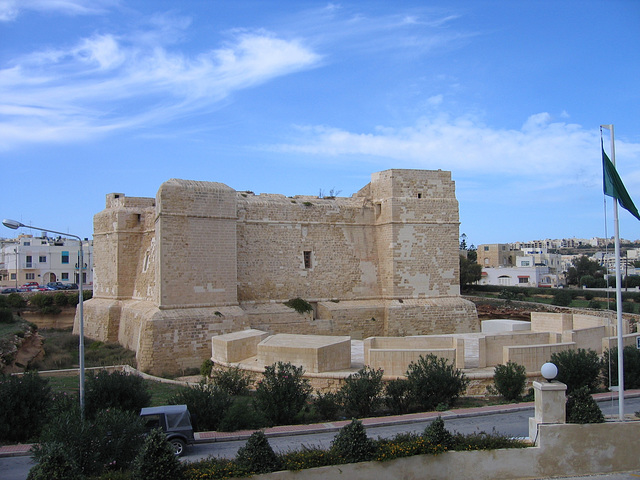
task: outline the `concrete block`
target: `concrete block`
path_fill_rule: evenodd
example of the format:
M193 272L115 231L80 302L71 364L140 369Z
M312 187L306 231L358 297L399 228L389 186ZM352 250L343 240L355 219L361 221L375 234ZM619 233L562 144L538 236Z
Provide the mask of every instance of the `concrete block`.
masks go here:
M257 347L259 343L268 337L268 333L259 330L251 329L216 336L212 337L212 360L215 361L228 363L239 362L243 360L257 355Z
M260 342L257 347L258 362L266 367L279 361L284 362L289 362L297 366L302 366L307 372L316 373L331 371L337 371L349 369L351 365L351 338L346 336L297 335L291 334L278 334L267 338Z

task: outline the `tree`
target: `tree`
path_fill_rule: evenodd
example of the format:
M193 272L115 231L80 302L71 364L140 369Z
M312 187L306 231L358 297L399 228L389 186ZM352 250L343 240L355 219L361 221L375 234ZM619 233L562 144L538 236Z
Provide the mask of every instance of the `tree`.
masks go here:
M482 270L482 266L474 261L464 257L463 255L460 255L460 286L464 288L477 282L481 279Z
M572 260L573 266L568 269L567 274L567 284L577 285L580 279L585 276L590 276L601 279L606 272L606 269L597 262L584 255Z

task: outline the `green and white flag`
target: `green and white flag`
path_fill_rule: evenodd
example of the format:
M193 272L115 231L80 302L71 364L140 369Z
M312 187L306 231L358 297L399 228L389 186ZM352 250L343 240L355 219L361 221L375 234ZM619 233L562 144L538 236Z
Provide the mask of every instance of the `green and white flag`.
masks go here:
M613 164L606 154L602 145L603 173L603 182L604 194L617 199L620 205L628 211L640 221L640 214L635 206Z

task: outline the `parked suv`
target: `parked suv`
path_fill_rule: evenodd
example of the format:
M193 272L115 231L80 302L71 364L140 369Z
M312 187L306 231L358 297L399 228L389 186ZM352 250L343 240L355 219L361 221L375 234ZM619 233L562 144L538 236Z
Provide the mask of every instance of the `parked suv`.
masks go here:
M169 406L150 407L141 409L140 416L145 420L145 424L148 431L157 428L161 428L174 448L174 452L176 456L182 456L187 446L194 443L195 439L191 422L191 417L186 405L167 405Z

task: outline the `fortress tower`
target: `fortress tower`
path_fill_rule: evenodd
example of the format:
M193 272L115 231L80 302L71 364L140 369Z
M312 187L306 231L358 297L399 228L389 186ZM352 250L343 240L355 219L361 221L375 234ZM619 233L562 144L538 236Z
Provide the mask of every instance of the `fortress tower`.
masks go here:
M389 170L372 174L372 182L351 197L313 197L241 192L219 183L172 179L162 184L155 199L127 197L123 194L107 194L106 209L94 216L94 298L85 303L85 335L103 341L116 341L136 351L140 369L151 372L170 372L200 365L210 354L210 337L251 327L275 333L350 335L355 338L477 331L476 307L459 296L458 207L450 171ZM313 313L300 314L283 304L293 298L301 298L313 305Z

